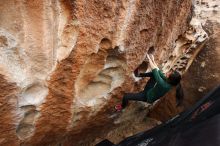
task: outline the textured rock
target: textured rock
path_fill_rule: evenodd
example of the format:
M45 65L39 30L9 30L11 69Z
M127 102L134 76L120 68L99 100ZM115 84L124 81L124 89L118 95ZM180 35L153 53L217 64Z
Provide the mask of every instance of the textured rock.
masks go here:
M133 77L133 72L138 66L145 72L148 67L144 61L147 51L155 52L156 61L162 64L161 68L166 72L172 68L178 69L183 73L188 70L193 60L208 36L204 36L205 32L195 23L188 27L191 17L191 0L162 0L158 1L148 0L113 1L97 0L84 1L80 0L71 1L67 0L35 0L31 1L3 0L0 3L0 74L1 80L0 107L1 111L0 126L0 145L10 146L15 145L55 145L62 144L66 146L89 144L98 137L107 133L112 128L116 126L117 116L114 115L113 106L125 92L134 91L141 87L142 80ZM188 57L186 62L177 61L186 59L182 57Z
M220 12L220 2L213 0L203 0L201 1L194 1L194 13L192 19L190 23L193 28L195 28L197 33L194 33L194 36L198 36L198 43L193 43L193 40L190 44L194 49L196 51L190 51L191 56L188 63L187 67L184 72L187 71L183 76L183 80L182 82L185 95L185 101L183 107L176 108L175 103L175 91L171 92L159 102L155 105L154 109L147 115L158 120L165 121L170 118L174 116L185 108L189 107L194 103L201 97L202 97L215 87L220 83L219 71L220 63L220 54L219 56L220 50L219 51L220 46L219 44L220 18L219 20ZM192 36L187 38L193 38Z

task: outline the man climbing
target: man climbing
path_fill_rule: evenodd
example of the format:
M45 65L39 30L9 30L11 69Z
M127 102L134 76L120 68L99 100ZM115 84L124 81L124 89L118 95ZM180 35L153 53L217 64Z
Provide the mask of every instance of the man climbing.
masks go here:
M147 103L152 103L158 99L166 94L172 87L176 87L176 96L177 106L181 105L184 97L182 88L180 83L181 79L181 76L179 72L175 71L171 71L165 75L162 72L155 63L153 55L148 55L147 53L147 57L149 61L149 64L152 70L152 72L144 73L138 73L138 69L135 70L135 76L138 77L150 77L143 91L142 91L138 93L125 93L121 104L116 105L115 108L117 111L121 111L123 109L127 106L129 100L140 101L149 102Z

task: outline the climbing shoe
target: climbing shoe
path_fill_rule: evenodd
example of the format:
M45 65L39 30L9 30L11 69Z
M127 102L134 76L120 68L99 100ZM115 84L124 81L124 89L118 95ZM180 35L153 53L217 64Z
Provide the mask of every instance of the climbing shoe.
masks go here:
M123 110L121 109L123 109L121 104L117 104L116 106L115 104L115 110L119 112Z

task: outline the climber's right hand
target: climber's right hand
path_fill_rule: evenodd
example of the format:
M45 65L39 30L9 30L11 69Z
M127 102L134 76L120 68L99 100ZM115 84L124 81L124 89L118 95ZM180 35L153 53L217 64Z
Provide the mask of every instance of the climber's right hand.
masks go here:
M157 65L155 64L154 63L148 53L147 56L147 57L149 61L149 64L152 70L156 68L158 69Z

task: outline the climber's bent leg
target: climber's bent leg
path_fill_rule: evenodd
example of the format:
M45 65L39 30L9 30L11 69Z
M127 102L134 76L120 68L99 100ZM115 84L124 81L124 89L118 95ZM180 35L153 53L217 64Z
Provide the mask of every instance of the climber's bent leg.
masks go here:
M155 79L153 78L155 77L151 77L148 81L144 89L144 91L146 94L149 90L150 89L154 87L156 83Z
M125 108L127 105L129 100L140 101L147 101L147 95L143 90L142 92L136 93L125 93L125 94L122 100L122 108Z

